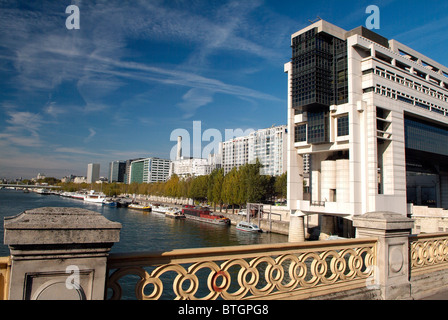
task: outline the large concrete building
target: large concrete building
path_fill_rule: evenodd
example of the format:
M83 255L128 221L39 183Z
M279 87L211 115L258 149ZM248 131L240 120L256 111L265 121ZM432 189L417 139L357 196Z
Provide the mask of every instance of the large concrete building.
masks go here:
M249 135L235 138L222 143L222 166L226 175L233 167L238 168L244 164L253 163L258 159L263 166L261 170L261 174L277 176L283 174L286 170L286 149L287 126L285 125L252 131Z
M319 214L320 234L341 233L341 225L345 227L344 236L354 236L349 224L353 216L375 211L391 211L407 215L407 203L436 207L448 208L448 68L394 40L389 40L363 27L347 31L321 20L293 34L291 38L292 60L285 64L285 71L288 75L288 205L291 212L290 241L303 240L303 217ZM303 185L303 157L309 153L310 193L309 200L304 200Z

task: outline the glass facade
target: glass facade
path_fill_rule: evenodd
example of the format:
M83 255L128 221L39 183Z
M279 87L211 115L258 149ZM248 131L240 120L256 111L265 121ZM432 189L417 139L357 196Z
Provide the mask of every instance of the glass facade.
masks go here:
M440 127L421 121L414 119L405 118L405 144L406 148L422 151L443 155L448 156L448 129Z
M338 105L348 102L347 49L347 42L324 32L317 32L317 27L303 33L292 39L292 105L294 109L307 112L308 122L306 137L306 141L303 135L304 127L296 128L295 136L296 142L305 141L312 144L329 142L329 109L330 105Z
M337 118L337 136L344 136L349 134L349 117L350 116L346 115Z
M292 52L293 77L292 84L292 93L293 107L296 108L312 104L318 104L324 106L335 104L347 103L348 99L347 53L347 46L346 41L336 38L323 32L317 33L317 29L315 28L299 35L293 39Z
M329 142L329 113L324 111L318 112L312 112L308 111L308 125L307 138L307 142L311 144L325 143Z
M295 142L302 142L306 141L306 135L307 133L306 128L306 124L302 124L300 125L296 125L295 128Z
M130 183L136 182L139 183L143 183L144 163L144 161L135 161L137 162L132 162L131 167L131 176Z

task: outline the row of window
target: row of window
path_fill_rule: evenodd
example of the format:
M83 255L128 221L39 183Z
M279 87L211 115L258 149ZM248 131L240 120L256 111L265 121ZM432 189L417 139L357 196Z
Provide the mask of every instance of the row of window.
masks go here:
M376 87L371 87L363 89L363 93L373 92L380 95L384 96L422 108L443 115L448 116L448 109L433 104L412 96L406 93L401 92L387 87L379 84L377 84Z
M371 69L363 71L363 75L375 72L375 74L380 76L386 79L393 81L402 85L423 93L438 99L444 102L448 102L448 95L424 85L407 78L406 78L394 73L379 67L374 68L376 69Z
M438 86L448 89L448 83L441 80L436 77L430 75L415 68L411 68L411 66L404 63L396 59L395 62L395 66L407 72L411 73L425 80L429 81ZM375 57L380 60L389 64L392 64L392 58L384 54L377 51ZM426 63L424 63L428 69L432 69L435 72L439 71L437 68ZM448 77L448 73L442 72L445 77ZM416 57L414 61L415 63L418 59Z
M329 142L325 139L328 132L326 124L322 122L322 117L315 117L311 116L311 121L309 117L313 113L308 113L308 124L300 124L295 126L295 130L294 134L295 138L294 142L303 142L307 141L310 143ZM349 135L349 115L345 115L337 118L337 137ZM317 121L316 118L320 118Z

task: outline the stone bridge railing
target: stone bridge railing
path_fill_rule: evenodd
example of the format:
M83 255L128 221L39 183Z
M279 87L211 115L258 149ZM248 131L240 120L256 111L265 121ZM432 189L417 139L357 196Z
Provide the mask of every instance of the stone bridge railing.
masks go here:
M417 299L448 288L448 234L410 235L413 221L398 214L380 212L370 213L353 218L358 237L353 239L226 247L175 250L166 252L124 254L108 254L114 243L119 241L120 223L111 222L96 212L72 208L42 208L27 211L15 217L5 218L5 242L10 248L11 256L0 260L0 298L13 300L32 299L87 299L92 300L115 299L310 299Z

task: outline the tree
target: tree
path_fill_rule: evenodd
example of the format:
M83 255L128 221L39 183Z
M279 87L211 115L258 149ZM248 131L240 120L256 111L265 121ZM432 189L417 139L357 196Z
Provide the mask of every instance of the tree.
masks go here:
M216 204L219 203L220 205L220 212L222 209L223 200L222 195L222 191L224 179L224 169L216 169L218 170L214 170L213 179L213 183L211 189L209 193L209 199L214 205L214 210L216 210Z
M274 186L275 192L275 194L277 197L285 199L287 196L287 174L286 172L281 175L276 177Z
M191 187L189 191L189 197L193 199L194 200L196 199L201 201L205 201L207 198L208 176L206 175L202 175L204 176L199 176L194 178L191 184Z

